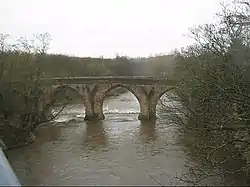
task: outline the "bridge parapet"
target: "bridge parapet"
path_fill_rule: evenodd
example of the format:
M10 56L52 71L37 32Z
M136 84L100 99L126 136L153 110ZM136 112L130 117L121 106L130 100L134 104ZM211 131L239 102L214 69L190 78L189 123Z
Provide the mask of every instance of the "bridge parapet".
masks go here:
M100 83L117 83L130 84L151 85L160 84L167 85L174 85L175 81L162 78L150 77L136 76L130 77L132 76L103 76L101 77L59 77L47 79L48 80L53 84L81 84Z

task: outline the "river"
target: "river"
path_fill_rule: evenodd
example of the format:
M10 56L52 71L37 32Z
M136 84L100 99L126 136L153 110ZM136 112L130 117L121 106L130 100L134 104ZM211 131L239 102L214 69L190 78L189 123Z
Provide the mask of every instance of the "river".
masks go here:
M141 122L137 119L139 110L139 104L135 97L130 93L125 93L115 97L105 100L104 104L105 120L98 122L88 122L84 121L84 105L69 105L63 111L54 121L41 126L37 133L37 140L32 145L12 150L8 152L8 158L22 185L159 185L174 185L178 182L173 178L186 171L185 160L185 153L182 148L177 143L177 136L174 129L165 121L159 118L155 123L151 122Z

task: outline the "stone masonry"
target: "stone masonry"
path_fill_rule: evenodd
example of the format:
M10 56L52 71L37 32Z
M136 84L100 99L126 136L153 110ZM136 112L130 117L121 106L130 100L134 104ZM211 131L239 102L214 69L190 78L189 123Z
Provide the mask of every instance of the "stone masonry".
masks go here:
M140 105L140 113L137 119L144 120L156 120L156 106L158 101L163 94L169 90L173 89L173 82L165 79L158 79L151 77L116 77L110 76L108 77L83 77L61 78L57 78L51 79L51 85L46 94L46 102L49 106L53 103L52 99L58 90L63 89L71 89L77 92L81 95L84 102L85 108L85 120L102 120L105 118L103 112L103 102L108 92L118 87L121 87L131 92L137 99Z

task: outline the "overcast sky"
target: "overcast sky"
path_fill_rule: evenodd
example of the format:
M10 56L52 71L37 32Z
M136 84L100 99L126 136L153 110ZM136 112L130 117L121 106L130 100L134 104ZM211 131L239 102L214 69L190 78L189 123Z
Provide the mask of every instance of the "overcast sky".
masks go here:
M182 35L187 33L189 27L202 23L208 23L213 21L215 13L219 11L220 7L220 0L0 0L0 32L9 34L14 37L23 36L30 37L35 33L42 33L47 32L51 34L52 39L49 52L54 53L59 53L78 56L113 56L117 53L133 57L142 56L148 56L157 53L165 53L170 51L175 48L179 48L190 43L190 39Z

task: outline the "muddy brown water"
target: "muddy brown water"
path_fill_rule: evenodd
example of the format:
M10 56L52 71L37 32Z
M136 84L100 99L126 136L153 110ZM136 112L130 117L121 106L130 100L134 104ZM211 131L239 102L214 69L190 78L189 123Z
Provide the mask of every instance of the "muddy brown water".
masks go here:
M41 126L38 132L36 141L32 145L9 151L8 156L10 162L20 181L23 185L158 185L180 185L185 183L178 182L173 178L187 170L185 162L185 153L180 145L177 144L177 135L172 127L166 121L159 119L155 122L141 122L137 119L139 110L139 103L129 92L122 95L105 100L104 106L105 120L98 122L88 122L84 121L84 105L75 105L67 106L57 119L50 123Z

